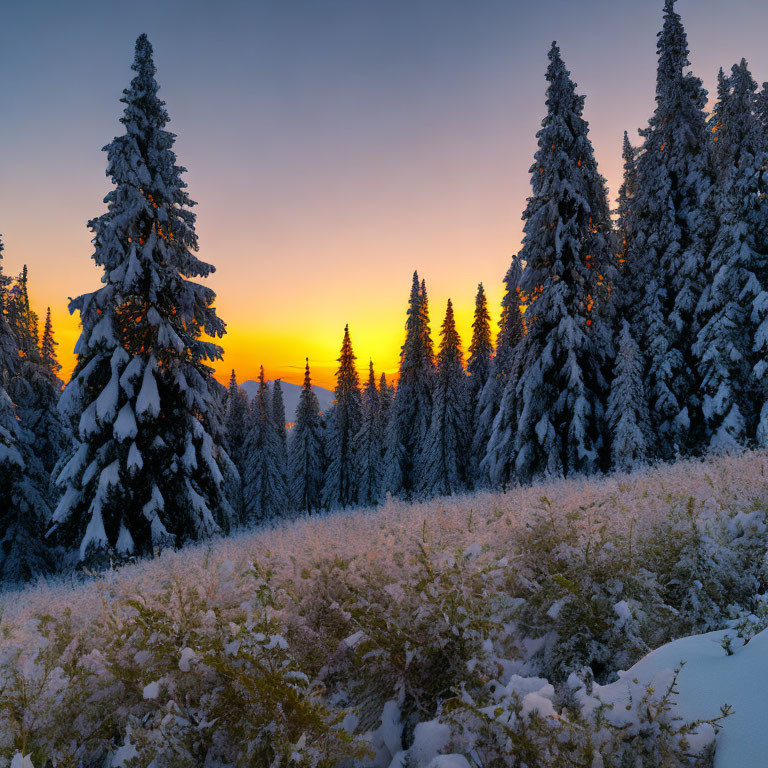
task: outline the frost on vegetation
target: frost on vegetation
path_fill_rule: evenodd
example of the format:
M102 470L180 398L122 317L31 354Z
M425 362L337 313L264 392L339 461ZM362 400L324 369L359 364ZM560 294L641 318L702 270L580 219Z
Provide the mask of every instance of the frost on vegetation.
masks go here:
M73 585L38 584L4 601L0 647L0 722L0 767L9 765L21 744L35 765L95 765L111 754L114 766L246 764L258 766L328 765L354 755L353 766L394 766L569 765L570 755L587 765L624 768L633 749L650 764L676 768L707 765L720 723L728 730L741 714L736 701L713 696L691 711L687 666L681 673L680 697L672 676L634 674L636 661L676 638L718 630L706 647L726 662L755 663L768 619L764 554L768 545L766 457L758 453L676 465L594 481L559 481L508 492L409 505L395 500L379 511L312 517L174 552ZM736 703L736 715L722 722L720 705Z

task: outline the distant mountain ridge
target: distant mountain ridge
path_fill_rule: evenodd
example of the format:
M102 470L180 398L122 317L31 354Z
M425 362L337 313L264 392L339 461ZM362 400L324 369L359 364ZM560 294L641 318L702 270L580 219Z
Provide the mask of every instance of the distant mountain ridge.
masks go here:
M290 423L295 421L302 386L281 380L281 383L286 415L286 421ZM312 390L318 398L321 412L325 412L332 404L335 398L334 392L316 385L312 385ZM240 385L251 400L256 395L259 385L258 381L249 380L244 382ZM271 392L273 382L271 379L267 384Z

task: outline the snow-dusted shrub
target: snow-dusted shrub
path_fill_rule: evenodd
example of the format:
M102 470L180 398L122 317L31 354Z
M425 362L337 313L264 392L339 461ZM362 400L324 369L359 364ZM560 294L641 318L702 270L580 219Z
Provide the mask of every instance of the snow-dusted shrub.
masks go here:
M41 615L21 629L6 623L2 624L2 647L0 651L0 735L0 765L6 765L17 749L40 767L49 764L69 766L91 757L112 726L111 704L96 693L99 683L92 666L98 655L93 641L104 640L99 634L90 635L73 619L68 609L59 616Z
M30 753L37 764L96 764L116 748L123 765L164 767L221 765L282 766L332 766L342 757L362 757L366 750L340 726L346 712L340 708L332 712L323 704L323 690L302 671L280 629L279 610L269 572L251 564L237 570L227 561L207 572L207 581L189 584L175 574L157 592L139 595L106 607L98 622L87 630L41 618L36 649L19 648L4 654L0 671L0 712L7 713L12 731L0 751L9 756L18 748Z
M554 687L551 703L559 717L575 718L567 682L571 672L609 682L651 648L699 627L719 626L731 633L734 651L763 625L759 594L766 593L765 564L768 459L760 452L646 469L629 475L550 482L534 487L412 504L394 500L377 509L307 517L190 547L74 583L55 580L1 595L4 611L0 625L0 726L0 766L6 768L16 751L31 755L35 766L92 766L112 753L115 767L169 762L159 741L178 747L180 764L243 760L256 765L270 749L278 763L294 753L317 763L355 754L361 741L377 753L372 765L385 768L406 747L411 766L426 766L446 748L472 766L471 754L445 742L435 753L425 724L438 718L444 734L447 701L460 689L481 708L490 706L489 682L505 687L514 675L545 677ZM266 726L262 717L277 699L289 702ZM637 722L643 713L614 704ZM692 600L698 578L706 599Z
M725 706L718 716L709 720L685 721L676 713L677 669L669 675L661 692L632 680L602 687L572 675L558 695L546 679L512 676L506 686L494 680L473 696L466 689L446 703L441 719L451 727L451 737L445 748L466 756L472 768L527 768L531 766L558 768L589 766L604 768L627 768L637 766L653 766L657 768L711 768L714 758L714 735L730 712Z
M409 745L415 723L433 718L441 701L451 696L454 688L462 683L473 688L499 671L490 654L493 648L489 638L495 626L493 615L499 603L488 569L474 564L475 549L455 552L421 545L404 571L405 577L402 581L388 581L374 571L365 574L366 589L357 593L343 606L358 634L347 641L354 647L349 672L353 696L378 713L386 701L395 699L404 717L404 743Z
M547 497L542 497L539 508L514 541L520 555L515 561L523 586L515 595L524 599L517 612L518 630L525 636L543 638L537 657L539 673L556 682L587 666L601 683L628 667L649 650L678 637L725 627L734 616L750 615L755 595L766 587L764 553L768 547L764 508L755 500L720 502L667 494L668 513L659 519L621 527L610 524L612 499L564 511L556 510Z
M626 532L610 531L604 520L604 510L596 505L582 507L564 516L556 516L549 500L543 496L539 515L533 518L519 541L521 556L514 562L523 577L522 602L517 615L522 635L545 638L537 655L541 673L556 682L562 682L572 672L588 666L598 680L605 680L618 669L626 669L641 655L655 645L662 626L671 619L672 611L663 604L655 574L646 568L630 525Z

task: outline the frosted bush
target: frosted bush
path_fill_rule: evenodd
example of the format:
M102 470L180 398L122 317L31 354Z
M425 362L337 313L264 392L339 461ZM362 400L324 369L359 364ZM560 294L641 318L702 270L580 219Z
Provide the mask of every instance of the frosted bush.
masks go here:
M527 766L625 768L629 766L653 766L657 768L712 768L714 756L714 737L730 711L726 707L714 719L686 723L676 712L677 670L670 674L666 687L660 692L631 680L625 694L620 695L572 675L558 698L553 687L544 679L512 677L505 686L495 680L473 697L464 689L457 698L447 702L443 718L451 727L451 738L447 748L468 756L473 767L522 768Z
M451 727L451 741L441 750L477 766L470 742L483 738L488 749L503 732L477 714L491 706L503 706L522 745L543 739L555 765L568 765L569 744L585 744L574 724L606 734L577 701L573 680L608 682L650 649L677 636L714 627L728 628L734 645L745 642L764 625L765 552L768 547L766 457L758 452L649 469L630 475L551 482L534 487L412 504L389 500L381 509L314 516L242 533L79 580L48 581L4 595L0 637L0 768L6 768L17 751L30 756L35 766L97 766L110 754L115 768L245 762L252 765L373 765L386 768L396 755L407 762L419 724L435 721ZM665 693L661 691L630 712L634 729ZM604 763L627 742L605 737ZM500 704L491 689L504 690L515 681ZM670 719L670 734L688 725Z

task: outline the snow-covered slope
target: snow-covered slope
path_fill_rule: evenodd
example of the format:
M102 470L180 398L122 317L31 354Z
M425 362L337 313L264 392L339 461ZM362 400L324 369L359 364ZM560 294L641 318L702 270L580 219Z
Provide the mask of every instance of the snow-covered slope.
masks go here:
M285 381L281 381L283 395L286 414L286 421L289 423L294 421L302 386ZM332 391L316 385L312 385L312 389L318 399L321 412L325 412L330 407L334 400L335 396ZM253 398L257 393L259 385L258 381L248 380L241 384L241 388L248 394L249 398ZM269 380L268 385L271 391L273 381Z
M411 503L391 499L380 508L303 517L175 551L78 583L70 578L0 595L0 711L24 711L14 722L0 722L0 768L9 764L16 743L61 765L90 755L96 763L121 750L150 764L156 747L176 738L174 749L185 750L185 732L170 732L168 712L188 711L215 728L188 734L208 750L225 749L210 765L249 762L239 747L267 739L258 723L273 723L273 709L261 710L261 691L286 704L268 739L309 762L360 749L374 756L350 763L361 768L519 767L510 744L525 748L529 765L552 766L567 748L572 763L613 768L631 764L691 768L687 753L709 750L718 725L716 768L767 766L768 742L762 725L768 718L768 644L764 560L768 542L768 455L755 452L651 468L631 474L553 481L530 487ZM723 631L738 620L750 643L732 640L730 657L722 646ZM678 680L679 694L664 694L678 662L686 661ZM717 718L726 703L735 711L720 723L692 723ZM342 731L323 731L322 722L343 722ZM237 712L256 712L244 727ZM37 723L32 735L18 729L26 722ZM262 678L265 668L286 672Z
M722 646L724 635L736 636L733 630L722 630L675 640L650 653L628 671L622 672L620 681L599 688L598 695L615 702L614 707L620 709L626 704L632 680L637 679L642 685L651 684L659 689L666 685L672 671L685 662L678 678L679 695L677 709L680 716L689 720L706 719L717 716L722 705L730 705L734 711L724 722L724 728L718 737L715 768L755 768L768 765L768 630L758 633L748 644L733 649L732 655L727 655Z

